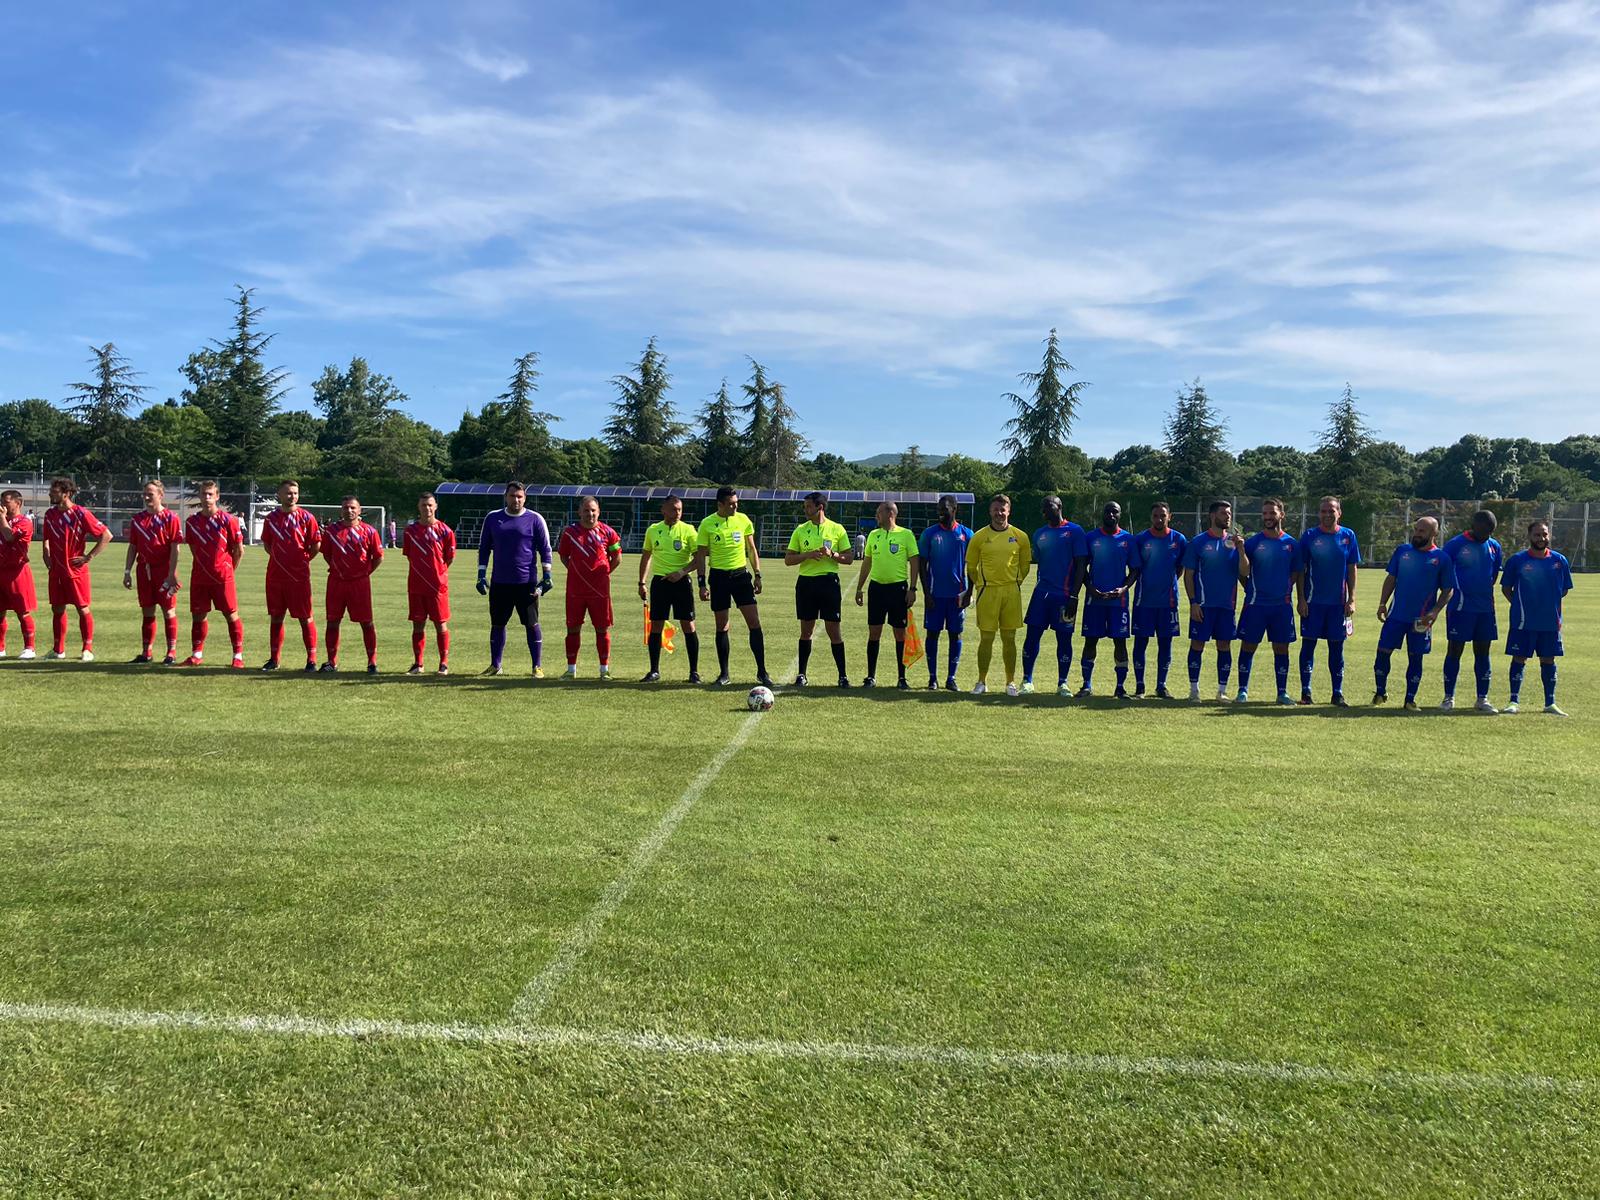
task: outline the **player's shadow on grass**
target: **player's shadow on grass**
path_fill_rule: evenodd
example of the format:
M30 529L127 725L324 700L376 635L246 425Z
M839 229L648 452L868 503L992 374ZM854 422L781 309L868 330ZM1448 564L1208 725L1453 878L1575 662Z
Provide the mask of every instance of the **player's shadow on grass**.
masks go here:
M1246 703L1226 705L1211 704L1204 715L1221 718L1322 718L1345 719L1402 718L1413 720L1483 715L1469 712L1450 713L1433 708L1422 708L1416 711L1408 711L1398 705L1375 706L1356 703L1342 709L1323 702L1309 706Z

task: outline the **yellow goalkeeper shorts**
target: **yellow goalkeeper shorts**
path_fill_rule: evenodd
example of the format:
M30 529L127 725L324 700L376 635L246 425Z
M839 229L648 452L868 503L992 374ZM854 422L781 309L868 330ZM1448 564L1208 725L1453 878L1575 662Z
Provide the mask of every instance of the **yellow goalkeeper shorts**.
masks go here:
M976 621L980 631L1014 631L1022 626L1022 608L1020 585L1016 584L985 585L976 598Z

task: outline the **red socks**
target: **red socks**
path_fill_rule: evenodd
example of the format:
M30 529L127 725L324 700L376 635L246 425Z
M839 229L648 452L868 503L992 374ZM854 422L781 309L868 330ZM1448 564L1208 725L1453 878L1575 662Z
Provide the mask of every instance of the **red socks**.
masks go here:
M565 637L566 660L569 667L576 665L581 643L580 633L569 631Z
M325 657L327 662L337 665L341 636L341 626L332 623L328 628L326 635L326 652Z
M284 622L281 616L271 618L269 633L269 658L276 663L280 658L284 639Z
M375 625L366 623L362 628L363 641L369 665L375 663L377 640Z
M302 637L308 660L314 660L317 652L317 631L313 619L307 618L300 621Z
M413 626L411 642L413 653L414 665L420 667L422 664L426 639L425 634L425 628L421 626Z
M440 629L437 634L438 649L441 667L447 665L450 643L450 632L445 629Z
M208 633L208 621L204 615L196 615L193 619L191 632L192 652L195 657L201 656Z
M157 624L155 617L147 618L141 621L142 645L142 653L147 657L151 656L153 648Z
M54 653L64 655L66 646L67 626L67 614L63 611L52 613L52 630L54 641Z
M178 638L179 625L176 609L168 609L165 615L165 627L167 647L167 655L175 655Z
M79 610L79 628L83 651L93 651L94 620L91 612L87 610Z
M598 632L596 640L599 661L601 666L608 666L611 646L611 636L608 630Z
M234 657L241 657L243 649L243 627L242 620L236 616L229 624L229 631Z
M24 637L24 649L33 649L35 645L35 621L31 615L24 614L18 620Z

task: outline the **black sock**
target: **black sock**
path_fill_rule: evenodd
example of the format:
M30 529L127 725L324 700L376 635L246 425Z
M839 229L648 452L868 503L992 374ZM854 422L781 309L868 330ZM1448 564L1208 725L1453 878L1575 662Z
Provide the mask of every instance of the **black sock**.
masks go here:
M649 641L649 649L650 671L654 673L659 671L659 667L661 652L661 636L658 630L653 629Z
M875 677L880 644L879 640L868 640L866 651L867 671L867 677Z
M729 673L730 641L729 633L725 630L718 630L715 635L715 642L719 665L719 676L726 677Z
M906 677L905 650L905 644L903 639L896 638L896 648L898 679L903 682Z
M798 643L798 674L806 675L812 644L811 638L801 638Z
M749 644L756 663L758 675L764 677L767 673L764 649L764 634L762 629L758 627L749 632Z
M684 631L684 637L691 674L698 674L699 648L699 639L697 631Z
M844 644L842 642L837 642L831 643L832 652L837 668L840 677L844 677L846 673L846 665Z

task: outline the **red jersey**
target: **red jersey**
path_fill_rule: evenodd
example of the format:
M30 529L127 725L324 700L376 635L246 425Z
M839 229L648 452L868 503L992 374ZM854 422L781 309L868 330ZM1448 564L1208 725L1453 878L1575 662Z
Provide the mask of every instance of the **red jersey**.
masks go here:
M260 541L269 556L268 575L309 580L310 562L318 553L322 534L317 518L307 510L297 507L289 513L280 508L269 513L264 518Z
M138 513L130 520L129 538L139 562L151 570L165 572L169 564L172 548L185 542L185 531L177 513L164 507L158 515L145 510Z
M402 536L402 553L409 561L408 587L416 587L426 591L435 591L447 586L449 566L455 556L456 546L454 533L446 524L436 520L431 527L418 520L407 523Z
M0 538L0 578L7 579L13 578L28 566L30 545L33 535L33 523L26 515L19 514L10 518L10 527L14 536L9 542Z
M606 590L611 572L610 550L615 547L620 549L620 537L613 528L601 521L589 530L578 524L571 524L563 529L558 542L557 551L568 572L569 588L577 581L592 589Z
M70 567L70 559L83 554L89 538L97 538L106 532L106 527L85 507L72 503L65 511L52 505L43 516L43 542L49 557L50 570L54 573L87 573L87 566Z
M242 546L242 533L239 519L233 514L219 510L210 516L200 511L190 516L185 524L185 541L193 553L193 565L196 578L203 581L225 581L232 578L235 566L230 549Z
M383 557L381 540L375 527L359 519L352 526L341 520L327 526L322 532L321 550L328 563L330 577L341 580L358 580L367 578L376 570Z

